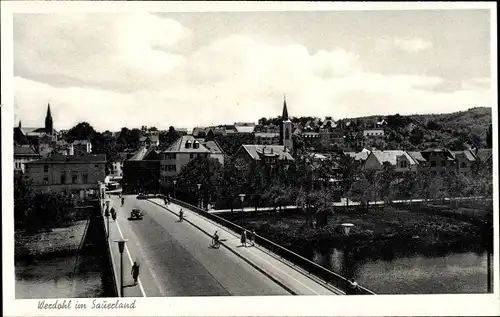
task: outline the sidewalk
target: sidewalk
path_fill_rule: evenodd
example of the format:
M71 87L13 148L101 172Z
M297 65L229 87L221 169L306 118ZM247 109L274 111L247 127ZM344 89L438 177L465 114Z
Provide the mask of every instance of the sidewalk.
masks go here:
M131 270L133 263L132 257L126 244L123 256L123 269L124 281L123 296L121 296L120 273L120 256L118 244L115 240L122 239L124 238L118 223L111 219L109 220L110 232L108 242L110 248L113 270L117 284L118 294L119 297L146 297L141 280L142 275L140 275L137 285L133 286L133 279L131 275ZM106 229L107 231L107 220L104 218Z
M262 248L257 245L254 247L246 247L241 246L239 235L223 227L216 223L202 217L186 208L183 208L185 221L191 224L209 236L212 236L217 229L221 240L222 247L225 247L238 256L289 291L293 294L300 295L330 295L343 294L343 292L333 287L326 286L326 283L313 275L309 275L300 269L296 268L282 260L276 255L267 252ZM178 215L181 206L171 203L166 208L163 199L156 198L148 199L149 203L150 202L164 208L166 212L172 212Z

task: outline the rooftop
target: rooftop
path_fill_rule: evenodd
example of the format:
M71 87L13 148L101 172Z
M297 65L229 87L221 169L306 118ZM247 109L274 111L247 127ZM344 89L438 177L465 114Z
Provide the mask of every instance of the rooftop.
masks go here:
M58 155L60 154L49 157L39 160L26 163L29 164L35 164L58 163L72 163L76 164L80 163L84 164L85 163L106 163L106 155L104 154L78 156L68 155Z
M28 146L15 146L14 149L14 155L19 156L40 156L34 149Z
M242 148L255 160L261 160L261 157L269 155L277 156L279 160L293 161L294 160L291 154L287 151L285 152L284 146L280 145L242 145Z
M382 151L376 150L371 152L378 160L381 163L387 162L391 164L392 165L396 165L397 163L397 157L404 156L410 163L410 165L414 165L418 163L405 151L401 150L390 150Z
M191 135L185 135L180 137L163 152L166 153L210 153L212 152L208 149ZM198 147L192 146L197 142Z

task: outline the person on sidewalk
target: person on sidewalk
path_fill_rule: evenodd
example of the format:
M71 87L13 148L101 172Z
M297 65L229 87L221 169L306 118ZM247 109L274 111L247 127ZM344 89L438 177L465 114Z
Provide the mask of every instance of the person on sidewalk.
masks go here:
M255 229L252 229L251 233L250 231L249 241L253 247L255 244Z
M137 282L139 274L139 265L135 261L133 265L132 268L131 273L134 280L134 285L137 285Z
M179 212L179 222L182 222L184 215L183 209L181 208Z
M218 248L220 247L220 243L219 238L218 231L216 230L213 236L212 241L212 245L214 248Z
M241 240L240 238L242 246L245 246L246 247L247 234L246 230L243 230L241 236Z
M115 210L113 206L111 209L111 214L113 221L117 221L116 220L117 215Z
M121 197L121 206L125 205L124 204L124 197Z

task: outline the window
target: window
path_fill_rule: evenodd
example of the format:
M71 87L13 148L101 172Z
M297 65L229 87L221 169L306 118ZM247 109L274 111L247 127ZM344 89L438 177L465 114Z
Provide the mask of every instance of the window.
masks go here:
M72 182L73 184L77 183L77 178L78 178L76 174L73 174L72 177Z
M48 165L44 165L44 171L46 174L49 170L49 166Z
M436 161L431 161L431 167L436 167L437 163L436 165Z
M86 184L87 184L89 179L89 175L87 174L83 174L82 178L83 176L83 183Z
M94 165L95 168L99 168L99 165L97 164Z
M441 167L446 167L446 161L441 161Z
M66 183L66 179L64 171L60 176L60 182L61 184L65 184Z
M461 168L466 168L467 166L468 165L464 162L463 161L460 165Z
M407 166L407 161L401 161L401 168L406 168Z
M191 153L190 155L190 159L193 159L195 154Z
M48 177L45 177L43 178L44 184L48 184L49 182L49 181Z

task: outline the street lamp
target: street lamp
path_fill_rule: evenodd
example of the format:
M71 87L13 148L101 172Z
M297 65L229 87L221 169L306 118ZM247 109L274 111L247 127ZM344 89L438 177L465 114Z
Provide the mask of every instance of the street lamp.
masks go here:
M348 262L348 245L346 240L344 251L344 257L345 277L345 291L346 295L349 295L349 280L348 275L349 277ZM351 229L354 225L350 223L345 223L341 224L342 228L343 228L343 232L346 237L349 235Z
M198 192L197 197L198 203L198 207L201 208L201 203L200 194L201 184L199 183L197 184Z
M117 242L119 247L120 257L120 292L119 297L123 297L123 288L124 290L123 283L123 255L125 244L128 240L129 239L119 239L114 241Z
M176 199L176 186L177 180L173 180L174 192L174 199Z
M110 212L109 208L109 204L107 201L105 213L105 217L107 218L107 239L109 239L109 235L110 229L109 222Z
M239 194L240 199L242 204L241 205L241 218L240 216L241 222L241 227L243 227L243 222L244 206L244 200L246 195L244 194Z

